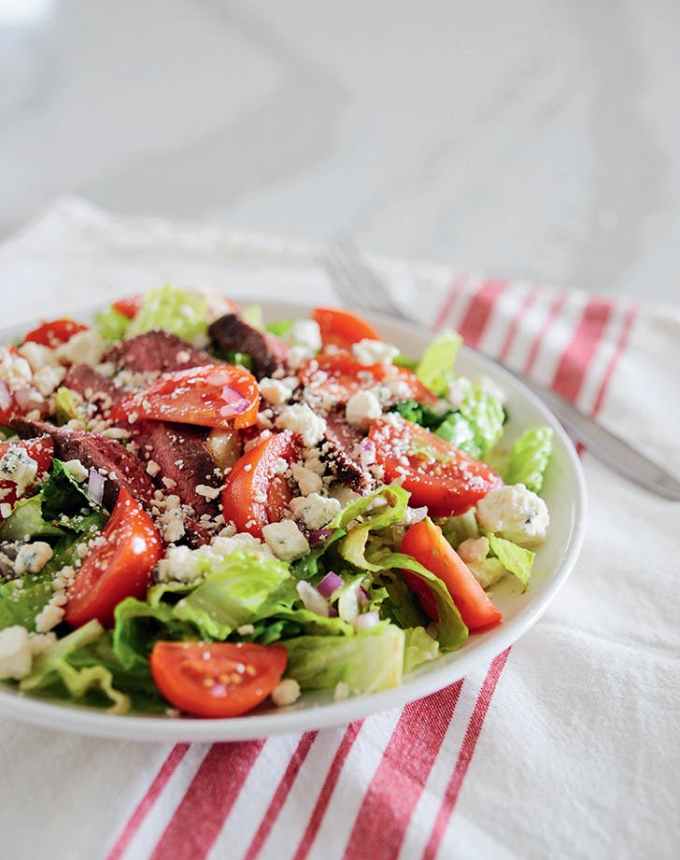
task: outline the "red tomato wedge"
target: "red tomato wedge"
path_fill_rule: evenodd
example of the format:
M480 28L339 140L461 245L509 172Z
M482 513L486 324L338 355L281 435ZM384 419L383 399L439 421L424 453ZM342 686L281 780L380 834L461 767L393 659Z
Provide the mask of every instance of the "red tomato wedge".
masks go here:
M51 467L54 453L54 446L52 438L46 434L36 439L14 442L0 442L0 459L12 448L22 448L37 465L36 476L33 483L37 483L43 479ZM13 505L17 499L17 484L10 480L0 480L0 489L1 501Z
M164 373L146 390L126 399L116 411L116 421L120 412L129 418L133 417L182 423L223 429L248 427L255 424L260 400L259 390L256 379L246 370L226 364L200 366L180 371Z
M469 569L445 538L440 528L428 518L408 528L401 544L401 551L415 559L444 582L464 622L470 630L478 630L494 626L502 620L502 614L493 604L488 596ZM425 612L432 618L437 619L437 610L431 595L428 590L427 599L421 599ZM405 571L404 575L408 584L421 597L423 582Z
M412 399L424 404L432 405L437 402L437 397L424 386L411 370L384 364L362 365L347 351L332 353L323 353L306 363L300 368L299 376L304 386L309 386L320 394L327 394L339 404L346 403L355 392L372 388L391 379L401 384L402 391L397 399L402 400Z
M222 511L226 522L233 522L239 532L246 531L256 537L261 537L263 527L271 522L279 521L292 497L292 493L286 480L279 470L282 460L291 463L299 458L299 444L289 430L264 439L237 461L229 474L222 493Z
M143 300L143 295L133 295L135 296L126 297L116 300L111 304L114 310L130 319L134 319L142 306Z
M34 342L50 348L54 348L69 341L75 334L88 329L88 325L67 318L63 318L44 323L29 332L24 338L24 342Z
M363 339L379 340L380 336L372 325L360 317L345 310L333 308L316 308L313 312L313 319L318 323L321 333L322 341L324 346L330 345L347 348Z
M246 643L173 642L160 641L155 644L150 657L150 668L155 683L162 694L169 702L183 712L199 717L212 718L236 717L254 709L268 696L279 683L287 663L287 653L285 647L274 645L265 646Z
M489 466L468 456L446 441L421 427L394 414L389 417L373 421L368 435L376 445L376 461L384 468L386 482L401 480L402 486L411 493L411 504L415 506L427 505L431 516L446 516L462 514L485 496L488 492L502 484L501 480Z
M152 569L162 556L163 546L161 538L151 518L125 488L121 486L114 510L103 533L101 544L93 547L84 561L70 590L65 619L72 627L79 627L96 617L104 626L112 626L115 606L126 597L144 598L151 576Z

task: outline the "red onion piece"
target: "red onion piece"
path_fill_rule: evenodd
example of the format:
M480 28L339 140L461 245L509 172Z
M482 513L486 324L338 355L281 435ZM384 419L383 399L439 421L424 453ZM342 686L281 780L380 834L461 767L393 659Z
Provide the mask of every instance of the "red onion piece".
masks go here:
M376 449L375 444L370 438L363 438L359 445L361 466L367 467L375 463L376 457Z
M329 571L323 578L318 585L318 591L323 597L328 598L343 584L343 580L339 575L332 571Z
M105 478L95 469L91 467L89 474L87 489L87 494L90 499L98 505L102 504L105 486Z
M326 541L328 537L332 534L332 530L325 528L318 529L312 529L307 531L308 541L312 547L316 546L321 543Z
M367 612L356 617L354 621L354 627L358 630L364 630L372 628L379 623L379 616L377 612Z

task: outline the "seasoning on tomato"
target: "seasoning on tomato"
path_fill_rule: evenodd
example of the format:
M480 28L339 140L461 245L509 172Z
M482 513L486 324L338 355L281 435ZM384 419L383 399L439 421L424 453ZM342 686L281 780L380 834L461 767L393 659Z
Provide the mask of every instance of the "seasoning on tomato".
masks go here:
M87 330L88 326L84 324L68 318L63 318L43 323L29 332L24 338L24 342L33 342L51 348L55 348L67 342L77 333Z
M371 324L357 315L345 310L334 308L315 308L312 316L319 326L324 347L335 346L345 349L350 348L352 344L356 343L364 339L379 340L379 334Z
M437 402L437 397L425 387L411 370L388 364L379 363L368 365L361 364L349 351L340 351L332 353L323 353L302 365L298 375L303 385L309 387L312 394L323 400L325 396L336 404L344 404L358 391L371 389L381 383L395 387L395 400L415 400L423 404L432 405Z
M256 421L260 397L256 379L245 369L226 364L215 364L162 374L149 388L125 400L118 409L133 423L140 418L167 421L209 427L227 429L232 427L238 429L252 426Z
M292 493L284 474L288 465L299 459L300 449L295 436L288 430L263 439L236 462L228 476L222 494L222 510L225 522L233 522L239 532L248 532L256 537L262 537L262 528L266 525L280 520L292 497Z
M175 642L160 641L154 645L150 659L150 667L155 684L166 699L181 711L198 717L215 718L235 717L251 711L267 698L279 683L287 665L287 653L284 647L276 645L265 646L247 643Z
M491 490L501 485L501 480L489 466L473 459L433 433L392 413L389 417L375 420L370 426L369 437L376 445L376 462L384 468L386 482L399 480L404 488L411 493L411 505L416 506L427 506L431 515L438 516L459 515L471 508Z
M115 607L126 597L143 598L150 583L152 569L163 555L163 546L161 538L151 518L125 488L121 486L113 512L100 540L96 540L85 559L69 592L65 616L66 623L77 628L96 617L104 626L112 626Z
M497 609L470 570L443 535L441 529L428 518L408 528L401 543L401 552L411 556L442 580L446 586L464 622L470 630L488 629L502 621L502 613ZM417 577L404 570L404 577L410 588L417 593L424 610L433 620L439 620L436 605L427 586Z

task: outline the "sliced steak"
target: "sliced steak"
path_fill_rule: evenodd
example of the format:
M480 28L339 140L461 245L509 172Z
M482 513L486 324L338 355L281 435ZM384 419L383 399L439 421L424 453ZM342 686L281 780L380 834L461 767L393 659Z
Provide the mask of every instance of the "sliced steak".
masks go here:
M326 427L325 440L321 448L322 454L334 475L341 481L348 484L358 492L364 492L372 487L373 481L372 477L368 470L361 465L358 453L360 443L364 437L358 430L352 427L337 413L330 413L326 418Z
M12 423L12 428L23 438L28 438L45 433L50 435L54 443L56 457L63 461L74 459L80 460L86 468L93 468L106 473L106 479L103 502L104 506L111 511L117 497L120 484L125 486L133 496L147 502L153 497L154 485L146 471L143 462L117 441L99 434L55 426L48 422L18 420Z
M199 517L204 514L215 515L218 510L218 499L210 500L196 490L201 485L216 488L220 486L222 481L221 476L215 473L216 465L206 446L206 440L210 430L191 426L152 421L139 423L135 429L135 440L139 447L139 455L146 461L153 461L160 469L157 479L160 483L163 477L175 483L173 487L165 485L165 489L179 496L183 504L191 506Z
M72 366L68 371L62 384L66 387L80 394L86 402L95 404L100 412L106 412L113 405L122 401L127 393L115 386L112 380L97 371L89 365L81 364Z
M113 347L104 357L104 361L112 361L117 368L139 373L150 372L167 372L187 369L197 366L215 363L215 359L202 350L196 349L175 335L161 331L151 331L122 342Z
M255 328L244 321L237 314L225 314L210 325L208 332L215 347L222 353L235 352L246 353L252 357L254 373L258 379L270 375L279 369L283 369L286 365L287 347L277 338Z

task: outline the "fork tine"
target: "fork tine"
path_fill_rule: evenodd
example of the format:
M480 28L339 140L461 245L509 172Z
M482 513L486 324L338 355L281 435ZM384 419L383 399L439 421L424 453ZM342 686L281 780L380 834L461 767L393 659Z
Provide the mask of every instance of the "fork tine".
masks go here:
M401 316L405 316L389 292L383 279L362 258L358 250L350 243L346 241L336 243L328 248L321 260L338 294L344 303L356 306L366 310L374 310Z

